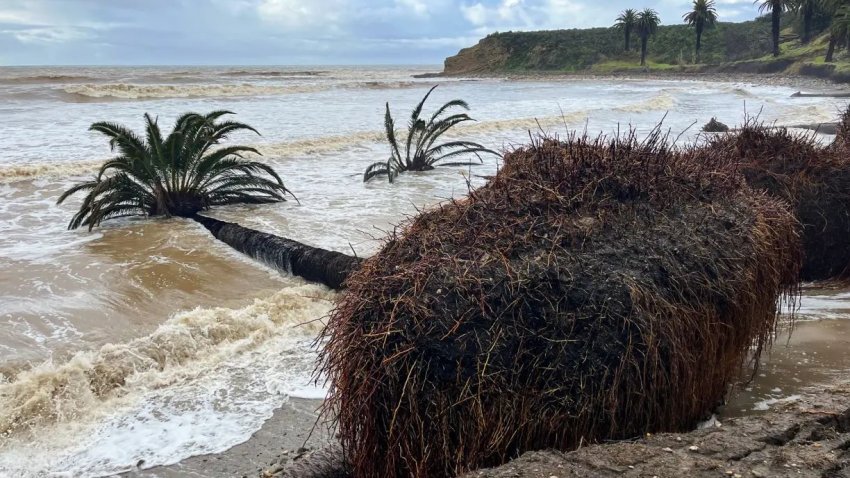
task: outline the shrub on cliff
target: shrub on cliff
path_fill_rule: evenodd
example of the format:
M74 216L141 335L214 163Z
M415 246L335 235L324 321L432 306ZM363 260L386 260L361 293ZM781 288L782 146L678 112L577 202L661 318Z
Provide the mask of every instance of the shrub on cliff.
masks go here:
M526 450L549 448L567 450L592 441L633 437L647 432L690 429L722 400L747 359L759 356L777 326L777 300L795 286L800 259L796 222L784 203L752 190L728 161L694 161L693 152L670 151L657 131L642 143L632 135L611 139L574 136L564 141L544 140L506 155L503 169L483 187L413 219L347 279L348 288L329 318L321 362L331 386L324 412L337 420L339 437L355 476L450 476L479 467L500 464Z

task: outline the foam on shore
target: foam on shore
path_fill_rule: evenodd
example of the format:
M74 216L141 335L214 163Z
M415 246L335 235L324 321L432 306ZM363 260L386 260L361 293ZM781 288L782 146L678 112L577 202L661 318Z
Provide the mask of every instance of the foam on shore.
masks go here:
M147 466L172 463L193 455L220 451L247 439L286 399L288 391L309 389L316 354L310 347L330 307L335 293L317 285L289 287L240 309L212 308L178 313L149 335L126 343L107 345L96 351L80 352L64 363L46 363L4 378L0 385L0 476L37 476L41 473L67 472L72 476L94 476L127 470L143 459Z

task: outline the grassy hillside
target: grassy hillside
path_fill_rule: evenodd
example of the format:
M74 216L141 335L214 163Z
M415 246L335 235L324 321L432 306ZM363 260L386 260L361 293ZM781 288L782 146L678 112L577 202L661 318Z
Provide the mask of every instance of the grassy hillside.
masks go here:
M704 33L702 45L702 64L694 64L695 31L685 25L662 25L648 44L648 71L705 72L718 71L756 73L775 73L802 74L850 82L850 62L844 52L836 53L836 63L824 64L827 42L825 35L818 38L802 47L794 31L793 18L787 18L782 31L781 57L773 58L771 52L769 17L763 17L743 23L719 23ZM575 73L582 72L599 74L641 72L647 70L639 66L639 39L633 35L631 52L625 52L622 32L611 28L595 28L548 31L494 33L481 40L477 45L462 50L445 61L445 73L452 75L496 73L551 72Z
M481 40L478 45L461 51L457 56L447 59L446 64L447 70L481 70L520 71L535 70L580 71L597 64L611 61L629 63L639 61L639 39L633 34L631 52L623 52L624 42L622 32L611 28L595 28L548 31L494 33ZM770 52L769 23L761 19L742 23L721 23L704 33L702 59L709 63L725 62L757 57ZM679 65L693 62L695 38L693 30L684 25L660 26L656 36L651 38L648 46L650 62L656 64ZM472 61L479 52L487 52L489 57L487 63L496 61L487 67L480 61Z

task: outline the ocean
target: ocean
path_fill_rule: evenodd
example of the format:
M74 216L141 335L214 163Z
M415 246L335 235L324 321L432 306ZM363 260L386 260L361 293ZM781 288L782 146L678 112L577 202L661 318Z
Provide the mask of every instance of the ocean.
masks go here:
M227 109L262 133L236 135L231 143L255 146L300 200L271 205L224 207L210 212L215 217L329 249L366 256L378 250L387 231L421 209L467 192L498 170L498 158L485 158L484 164L402 175L393 185L381 179L363 184L363 169L389 156L382 134L385 104L389 102L399 126L428 89L438 83L430 107L458 97L470 102L475 123L459 128L456 134L498 150L527 142L530 134L566 135L569 130L612 133L633 127L644 134L661 122L680 141L694 141L701 125L714 117L728 124L739 124L747 113L779 126L834 121L848 100L790 97L795 88L745 83L666 80L415 78L440 67L0 67L0 476L103 476L131 469L142 459L146 466L170 464L191 456L222 451L249 438L288 397L321 398L327 393L323 381L313 376L322 319L333 306L334 292L275 272L229 249L192 220L123 218L93 230L65 230L80 198L56 206L57 196L76 181L90 176L111 153L106 138L87 130L94 121L115 121L142 131L144 113L155 115L166 132L180 113ZM803 299L805 317L837 319L850 309L848 294L818 291ZM753 396L755 404L773 396Z

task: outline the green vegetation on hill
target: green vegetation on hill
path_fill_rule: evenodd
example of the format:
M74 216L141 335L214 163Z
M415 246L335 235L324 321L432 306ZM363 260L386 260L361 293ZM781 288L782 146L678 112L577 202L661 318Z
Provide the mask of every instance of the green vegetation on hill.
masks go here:
M639 65L640 55L634 44L631 52L623 51L623 31L611 28L593 28L547 31L494 33L481 40L478 45L463 50L457 55L446 60L446 72L455 74L495 71L557 71L574 72L586 70L609 63L634 66ZM717 23L714 28L706 30L702 39L702 61L706 63L719 63L759 57L770 53L770 23L760 19L741 23ZM659 27L656 34L648 39L648 66L694 64L695 39L694 30L686 25L667 25Z
M819 77L841 82L850 82L850 5L845 7L846 23L840 11L834 17L818 11L810 20L810 43L801 43L801 34L804 30L802 17L793 13L783 14L781 21L779 56L773 56L771 19L769 15L741 23L719 22L703 31L700 61L696 61L696 37L694 28L684 24L660 26L654 36L649 37L646 67L640 67L640 54L636 34L632 32L631 51L624 51L624 32L622 28L600 28L526 32L505 32L488 35L476 45L462 50L445 61L445 73L451 75L540 72L602 74L652 72L703 73L720 72L743 73L781 73ZM825 61L831 41L836 50L833 63Z

